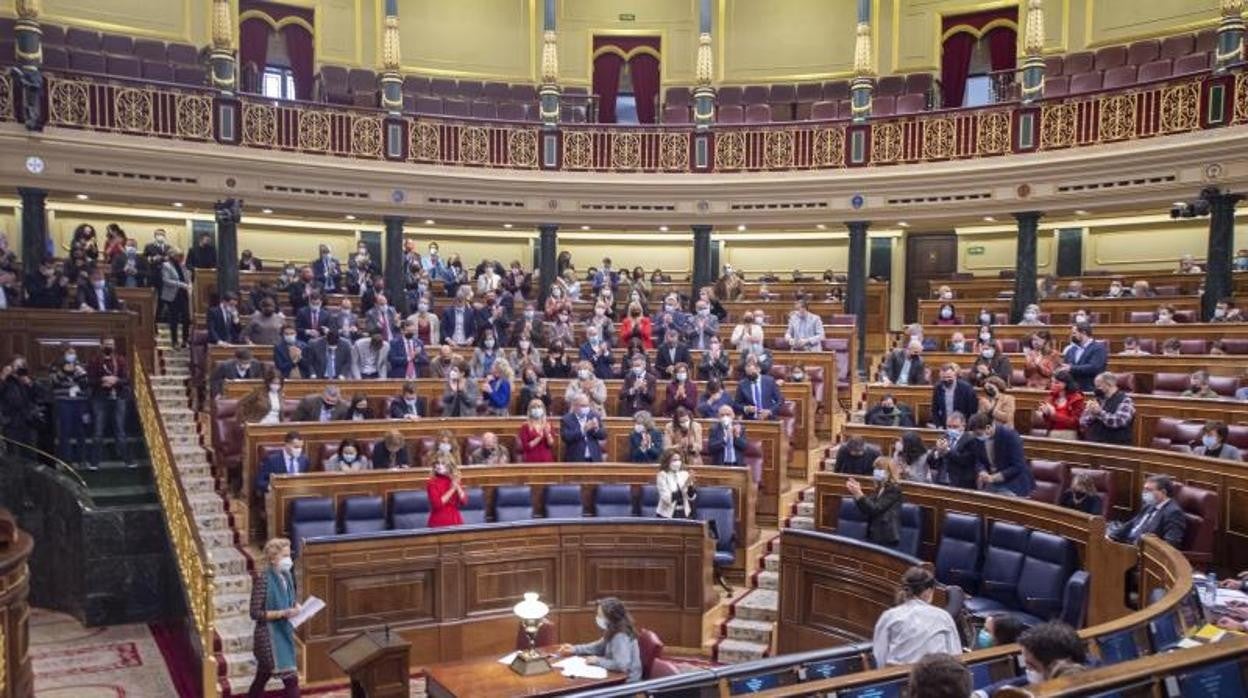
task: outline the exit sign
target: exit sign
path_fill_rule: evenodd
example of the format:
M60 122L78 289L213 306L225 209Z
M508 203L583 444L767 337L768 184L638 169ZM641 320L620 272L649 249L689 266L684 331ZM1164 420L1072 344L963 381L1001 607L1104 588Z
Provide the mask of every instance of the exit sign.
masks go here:
M618 15L619 21L624 22L633 22L637 20L635 14L629 13L622 13Z
M985 252L985 246L972 246L967 248L967 256L982 256Z

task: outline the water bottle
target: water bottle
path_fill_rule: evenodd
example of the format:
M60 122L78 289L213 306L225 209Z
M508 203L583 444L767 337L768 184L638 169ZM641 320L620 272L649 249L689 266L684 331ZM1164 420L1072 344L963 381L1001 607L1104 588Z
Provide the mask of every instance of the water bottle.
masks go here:
M1212 570L1209 570L1206 575L1206 584L1208 591L1209 599L1209 606L1217 606L1217 596L1218 582L1216 572Z

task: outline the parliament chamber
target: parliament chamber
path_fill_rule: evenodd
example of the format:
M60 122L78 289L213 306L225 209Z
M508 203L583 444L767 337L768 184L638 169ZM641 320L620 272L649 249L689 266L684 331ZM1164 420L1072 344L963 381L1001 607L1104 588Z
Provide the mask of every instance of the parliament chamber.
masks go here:
M1243 0L167 0L16 0L0 4L0 633L0 698L77 695L197 698L459 696L964 698L1066 696L1189 698L1248 696L1248 240L1239 206L1248 190L1248 81Z

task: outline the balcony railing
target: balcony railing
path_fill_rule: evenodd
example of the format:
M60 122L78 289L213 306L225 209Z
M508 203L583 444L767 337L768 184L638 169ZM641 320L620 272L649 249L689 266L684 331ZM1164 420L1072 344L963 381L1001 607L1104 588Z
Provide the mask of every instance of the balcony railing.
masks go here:
M380 110L270 100L252 96L228 97L210 90L63 72L48 72L46 86L48 126L191 141L214 141L231 146L358 159L488 168L651 173L698 173L836 169L965 160L1129 141L1248 123L1248 73L1241 70L1224 75L1201 73L1109 91L1039 101L1031 106L1012 101L979 108L940 110L855 123L843 120L721 125L700 132L691 125L628 126L567 123L556 129L544 129L540 124L483 119L390 115ZM7 75L0 77L0 121L20 118L20 93Z

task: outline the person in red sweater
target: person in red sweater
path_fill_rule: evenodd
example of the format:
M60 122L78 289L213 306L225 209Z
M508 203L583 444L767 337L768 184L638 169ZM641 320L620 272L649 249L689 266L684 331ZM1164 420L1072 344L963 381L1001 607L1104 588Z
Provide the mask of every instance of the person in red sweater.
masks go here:
M1051 438L1078 439L1079 420L1084 408L1085 401L1083 394L1069 372L1062 371L1054 375L1048 398L1037 407L1037 412L1042 418Z
M653 337L653 328L651 319L644 315L642 307L639 303L634 302L629 305L628 315L620 324L618 333L620 342L625 345L631 338L636 337L640 339L646 349L651 350L655 348Z
M428 479L426 487L431 509L427 525L431 528L455 526L464 523L459 509L467 503L467 497L461 484L459 469L449 462L437 462L433 469L433 475Z
M544 403L539 399L533 399L528 403L527 420L519 429L517 451L521 462L530 463L546 463L555 461L553 454L554 438L552 429L548 420Z

